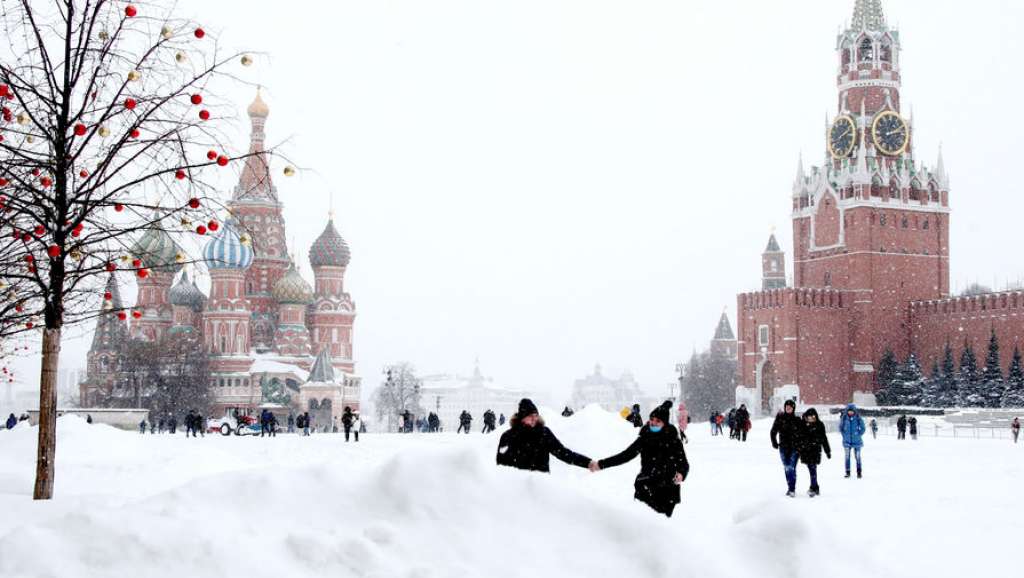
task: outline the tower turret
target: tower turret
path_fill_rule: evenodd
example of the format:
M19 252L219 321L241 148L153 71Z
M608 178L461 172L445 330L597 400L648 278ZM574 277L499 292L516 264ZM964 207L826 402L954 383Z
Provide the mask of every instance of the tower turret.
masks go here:
M239 370L226 358L247 356L250 351L250 308L245 289L246 270L253 264L253 250L241 242L235 220L230 220L222 226L220 235L209 242L204 249L204 258L211 277L211 290L209 300L203 315L203 331L207 350L213 357L226 359L214 360L214 372L230 372ZM250 363L247 358L244 365L246 369Z
M299 272L293 263L286 274L274 285L273 294L279 305L279 317L275 335L275 344L277 352L284 356L307 356L311 353L309 332L306 323L306 310L314 298L312 289Z
M355 314L355 305L350 296L344 290L344 276L351 257L349 247L335 227L332 216L322 233L310 248L309 257L315 278L315 299L310 308L309 320L314 349L318 351L328 347L336 365L348 372L353 372L352 351L352 333Z
M785 264L785 255L778 243L774 233L771 233L766 249L762 254L762 289L766 290L784 288L787 286Z
M124 315L122 309L124 305L115 274L111 273L107 280L104 291L105 295L110 295L110 299L104 298L101 312L97 318L96 327L91 345L87 355L87 379L80 384L80 404L84 407L94 406L113 389L120 366L120 352L129 338L129 329L127 321L118 315Z
M132 256L141 261L142 266L148 268L150 274L144 278L138 279L138 294L136 308L142 316L132 322L131 333L132 338L158 342L173 324L172 308L169 300L169 291L174 278L182 266L178 263L183 249L163 230L154 228L146 231L130 249Z

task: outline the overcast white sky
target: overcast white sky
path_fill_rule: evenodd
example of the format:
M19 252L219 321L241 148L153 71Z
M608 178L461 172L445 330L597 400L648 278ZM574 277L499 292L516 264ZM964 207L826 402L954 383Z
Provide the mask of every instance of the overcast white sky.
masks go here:
M673 378L675 363L707 343L725 306L735 324L735 293L759 286L761 252L773 225L790 253L789 195L800 151L810 165L821 163L825 112L835 114L835 35L851 15L854 0L516 0L430 0L274 2L182 0L180 13L197 18L224 45L268 53L243 74L264 86L271 112L267 133L310 171L288 180L275 173L290 235L303 255L324 224L330 190L335 192L336 222L354 252L346 283L357 304L356 359L368 390L377 385L383 364L406 359L425 372L470 370L477 355L485 372L505 384L566 395L572 382L600 362L613 374L630 368L645 387L659 391ZM1011 0L885 0L886 15L903 33L904 113L914 110L916 154L932 165L942 141L952 182L952 267L954 288L975 280L992 285L1024 276L1021 257L1021 117L1024 3ZM83 366L87 340L66 344L63 367ZM22 378L38 373L38 359L18 363ZM252 98L249 87L237 87L240 113ZM238 123L238 147L246 147L247 126Z

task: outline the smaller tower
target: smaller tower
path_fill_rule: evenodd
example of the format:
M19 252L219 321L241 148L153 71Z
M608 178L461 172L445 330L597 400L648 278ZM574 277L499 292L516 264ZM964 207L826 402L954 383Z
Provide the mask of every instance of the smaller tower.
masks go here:
M344 276L351 257L348 245L336 229L331 217L322 233L310 248L309 259L315 275L314 301L310 307L309 324L312 333L313 349L319 351L328 348L337 367L349 373L353 372L352 332L355 315L355 305L349 295L344 290Z
M169 291L174 278L182 266L177 262L181 257L182 249L165 231L158 229L148 229L130 250L134 258L139 259L143 267L149 269L149 276L138 279L138 294L136 308L143 316L133 322L130 332L133 338L155 342L160 340L173 324L172 306L169 301Z
M170 330L170 334L195 333L201 325L201 314L206 302L206 297L185 271L182 274L178 281L170 290L170 302L172 306L173 318L173 324Z
M119 356L121 349L128 340L129 328L126 320L119 317L118 313L122 311L123 305L115 274L111 273L105 287L105 293L110 295L111 299L104 299L102 310L98 318L91 346L87 356L87 379L80 384L80 405L84 407L94 406L98 403L100 397L110 393L114 385L119 367Z
M309 332L306 323L306 309L313 301L313 291L309 284L302 277L293 262L287 272L274 286L272 293L279 306L279 317L275 333L274 341L277 352L283 356L307 356L311 353Z
M242 243L236 230L237 225L234 220L229 220L222 228L221 234L207 244L204 250L204 258L211 277L211 291L208 304L203 314L203 332L207 350L214 358L214 368L216 372L238 370L237 364L219 363L217 358L241 358L249 355L251 342L250 327L251 312L245 289L245 274L253 260L253 250ZM246 370L249 364L244 363Z
M710 349L712 355L724 357L735 358L737 354L737 341L729 320L727 313L723 311L713 339L711 342Z
M786 288L785 255L778 243L774 234L772 232L766 248L762 255L762 267L763 271L762 282L762 289L766 290Z

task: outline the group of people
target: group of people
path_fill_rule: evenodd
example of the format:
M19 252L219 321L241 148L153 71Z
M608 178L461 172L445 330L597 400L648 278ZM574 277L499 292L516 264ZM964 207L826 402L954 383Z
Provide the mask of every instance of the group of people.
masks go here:
M20 418L11 413L8 417L5 422L5 429L12 430L20 421L27 421L29 418L27 414L23 414Z
M549 457L553 455L563 462L595 472L628 463L639 455L641 459L641 469L634 482L634 498L646 504L658 513L671 517L675 507L681 500L680 486L689 474L689 465L680 433L670 422L671 401L667 401L651 412L648 421L640 426L640 431L635 441L622 452L601 460L594 460L564 447L541 419L536 405L528 398L519 402L518 411L509 419L510 427L500 438L496 456L497 465L532 471L549 472ZM637 404L630 416L640 411Z
M809 496L814 497L821 493L817 477L817 468L821 461L821 453L831 460L831 448L828 441L825 427L814 408L810 408L803 413L802 417L796 415L796 403L792 400L786 400L783 411L777 415L770 432L771 443L774 449L778 451L783 464L788 488L786 495L795 498L798 462L807 466L810 479ZM861 454L866 426L855 404L849 404L840 419L839 430L841 434L845 457L845 478L851 478L851 455L855 459L857 479L863 477Z
M909 418L904 414L899 417L897 421L897 427L898 439L905 440L909 428L909 432L912 440L916 440L918 435L917 418L912 416Z

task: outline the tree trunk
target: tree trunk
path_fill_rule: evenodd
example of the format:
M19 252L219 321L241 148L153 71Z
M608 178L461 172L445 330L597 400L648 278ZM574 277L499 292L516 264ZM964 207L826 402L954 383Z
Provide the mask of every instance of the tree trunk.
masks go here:
M59 364L61 328L48 329L43 332L40 390L39 425L36 481L33 498L37 500L52 499L54 481L57 407L57 372Z

